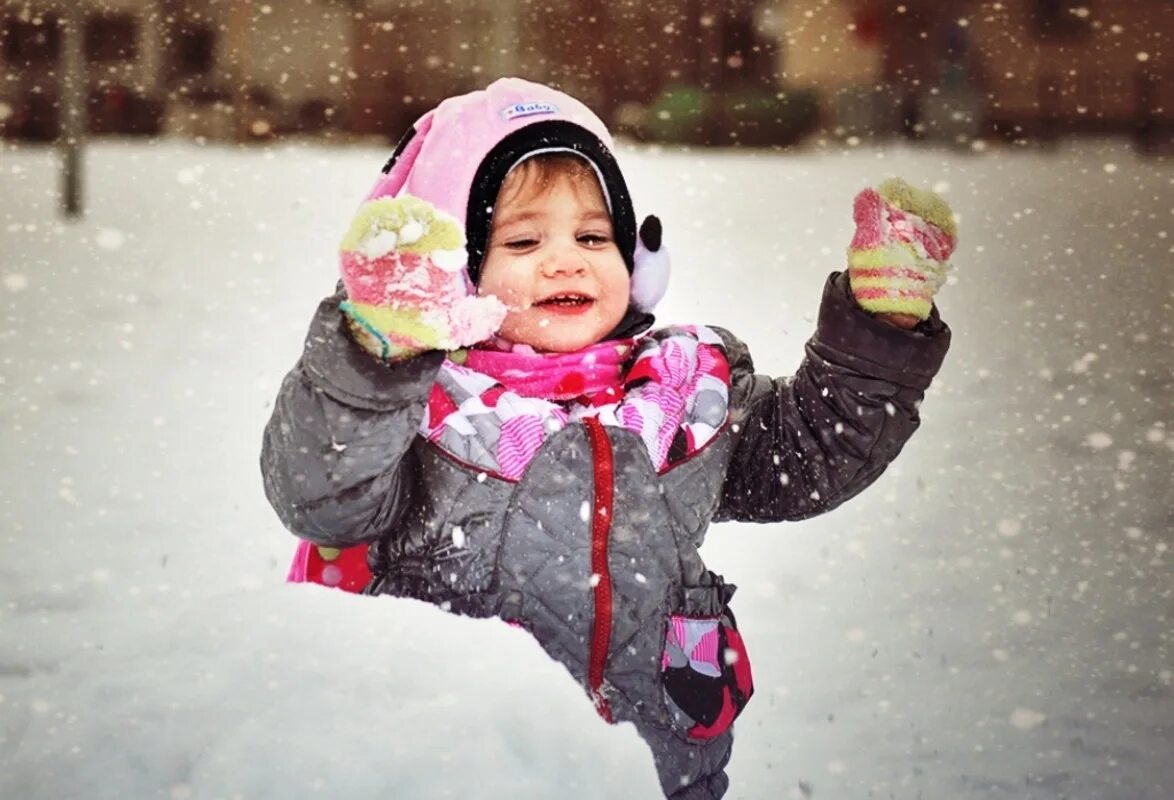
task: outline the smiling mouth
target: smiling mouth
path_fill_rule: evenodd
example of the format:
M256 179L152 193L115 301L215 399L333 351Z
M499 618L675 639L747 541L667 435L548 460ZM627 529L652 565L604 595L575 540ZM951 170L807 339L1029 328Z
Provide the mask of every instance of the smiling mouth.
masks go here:
M534 305L542 307L552 307L572 308L589 305L594 302L594 299L588 296L574 293L567 293L552 296L539 301Z

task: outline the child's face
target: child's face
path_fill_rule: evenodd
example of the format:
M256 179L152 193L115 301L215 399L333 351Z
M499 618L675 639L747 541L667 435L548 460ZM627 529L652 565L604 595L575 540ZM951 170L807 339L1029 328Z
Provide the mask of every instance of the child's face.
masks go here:
M602 192L594 176L558 172L544 186L515 186L521 172L517 169L508 176L500 191L489 244L481 272L478 293L496 295L510 310L499 334L509 341L529 345L539 351L570 352L600 341L621 321L628 307L630 284L629 272L614 240L612 226Z

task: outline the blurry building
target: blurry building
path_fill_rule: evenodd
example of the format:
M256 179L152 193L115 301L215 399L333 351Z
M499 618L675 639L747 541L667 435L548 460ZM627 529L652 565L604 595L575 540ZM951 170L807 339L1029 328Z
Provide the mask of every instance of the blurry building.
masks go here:
M782 72L785 79L816 86L825 102L830 126L863 133L905 128L909 133L947 139L956 134L1047 138L1058 134L1095 131L1167 136L1174 125L1174 65L1171 60L1170 37L1174 27L1174 4L1167 0L797 0L779 0L782 23Z
M237 0L0 0L0 127L9 134L35 139L53 139L58 132L63 33L60 25L64 1L83 6L89 129L101 133L182 133L224 138L246 135L265 136L280 129L318 131L333 125L333 117L347 102L352 3L320 0L311 3Z
M979 135L1048 136L1071 130L1147 131L1169 128L1171 116L1168 43L1159 38L1174 28L1174 3L1165 0L647 0L143 0L0 0L0 133L51 140L58 132L62 45L61 10L65 2L83 5L89 127L94 132L199 135L219 139L261 138L286 132L375 134L395 138L417 116L443 97L482 85L499 74L517 74L553 83L583 98L612 122L625 120L634 108L655 104L672 87L689 87L704 99L737 96L734 109L805 88L817 100L825 126L844 135L908 134L963 139ZM730 104L709 104L726 115L711 121L708 141L728 141L714 133L729 126Z
M447 95L481 86L492 76L513 74L555 84L581 98L608 120L626 103L646 103L669 85L688 84L715 90L753 85L773 90L777 83L777 37L761 24L763 3L750 0L651 0L635 3L618 0L545 0L541 3L518 0L453 0L443 3L420 0L367 0L364 19L356 24L354 57L355 81L354 124L358 130L389 132L405 128L415 116Z
M62 3L79 2L85 9L88 116L93 132L198 134L216 138L263 136L280 132L341 130L397 136L417 115L446 95L483 85L495 75L516 74L551 82L581 96L609 118L625 103L645 102L669 85L689 84L715 91L752 85L773 88L778 61L776 37L762 22L772 4L746 0L629 3L621 0L547 0L541 4L515 0L17 0L0 0L0 52L4 79L0 86L0 124L9 135L49 140L58 134L62 47Z

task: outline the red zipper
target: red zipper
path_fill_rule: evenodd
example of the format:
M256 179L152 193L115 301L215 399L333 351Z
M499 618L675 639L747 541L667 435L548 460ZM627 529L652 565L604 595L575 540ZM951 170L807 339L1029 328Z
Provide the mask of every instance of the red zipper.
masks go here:
M613 722L611 708L601 692L604 670L609 652L612 622L612 584L608 561L608 546L613 508L614 486L614 461L609 439L603 426L596 417L588 417L584 421L593 457L594 496L591 518L591 570L597 581L594 587L594 611L587 677L588 690L598 713L609 723Z

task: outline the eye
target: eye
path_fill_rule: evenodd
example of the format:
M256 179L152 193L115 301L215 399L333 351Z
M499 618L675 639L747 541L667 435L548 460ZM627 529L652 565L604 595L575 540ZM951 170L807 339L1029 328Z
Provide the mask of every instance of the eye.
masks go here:
M524 251L532 248L538 244L537 239L528 237L522 237L505 241L502 246L511 251Z
M604 234L591 232L593 233L587 233L581 234L576 238L579 242L590 247L601 247L610 243L610 237Z

